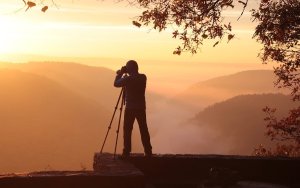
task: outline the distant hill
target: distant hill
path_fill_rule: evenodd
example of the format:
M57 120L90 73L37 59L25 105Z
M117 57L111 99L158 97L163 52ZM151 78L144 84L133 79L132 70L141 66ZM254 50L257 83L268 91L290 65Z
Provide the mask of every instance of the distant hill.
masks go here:
M49 163L51 169L58 169L69 170L81 168L80 163L89 168L91 167L93 153L99 150L103 140L119 94L120 88L113 88L113 81L115 77L114 71L104 68L93 67L72 63L28 63L22 64L0 63L0 85L1 89L0 94L0 115L1 119L0 136L0 143L6 143L0 146L2 152L3 164L0 161L0 172L17 172L27 170L35 170L47 168ZM156 101L163 100L161 96L148 92L148 99L147 104L149 113L156 111ZM111 152L115 142L117 116L116 116L105 150ZM140 136L136 125L133 135L133 147L134 151L141 151L142 146L140 142ZM24 163L23 160L18 159L17 151L22 151L24 160L29 162ZM121 130L118 151L121 152L122 146L122 127Z
M102 139L107 128L107 123L110 117L110 113L92 100L81 96L68 89L56 82L45 77L16 70L10 70L0 69L0 117L1 121L0 132L0 147L1 153L0 172L14 172L38 170L77 169L77 170L85 167L90 168L93 155L94 152L99 150Z
M58 62L32 62L28 63L23 63L19 64L11 63L0 63L0 69L3 68L15 69L27 72L46 77L58 83L74 92L79 94L84 97L89 98L93 100L109 110L109 111L113 110L113 109L116 104L117 98L120 92L120 88L113 87L113 82L115 78L115 71L102 67L97 67L89 66L81 64L74 63ZM147 102L149 109L155 108L155 103L160 100L166 100L162 96L148 91L146 94L148 100Z
M288 109L296 105L290 99L290 97L280 94L256 94L254 95L247 95L237 96L227 100L208 107L196 115L192 122L202 129L210 129L210 139L203 142L207 143L199 147L199 151L203 150L210 151L215 147L227 150L227 154L251 154L253 148L261 144L268 146L272 144L264 134L266 131L266 124L263 119L264 119L265 115L262 110L266 106L278 108L277 116L280 117L287 114Z
M235 96L249 94L253 94L274 93L285 92L282 90L280 90L273 86L276 79L273 71L269 70L249 70L230 75L214 78L206 81L200 82L194 85L175 98L174 101L178 101L182 104L193 109L202 109L217 102L228 99Z
M91 99L97 102L105 107L110 109L114 105L119 92L119 89L113 87L113 81L115 77L115 72L109 69L101 67L94 67L73 63L46 62L34 62L30 63L14 64L10 63L6 64L2 64L2 67L21 70L27 72L46 77L57 82L67 88L83 96Z

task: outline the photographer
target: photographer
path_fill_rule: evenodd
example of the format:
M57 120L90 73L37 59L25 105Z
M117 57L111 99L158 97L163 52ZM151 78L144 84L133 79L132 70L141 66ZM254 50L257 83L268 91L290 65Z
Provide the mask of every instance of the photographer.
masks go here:
M122 157L129 157L131 150L131 137L133 125L136 118L139 126L140 132L145 154L147 157L151 157L152 153L152 147L150 141L150 137L147 125L146 116L146 111L145 113L146 107L145 96L146 82L147 80L146 75L138 73L138 65L136 61L130 59L124 67L117 71L117 75L114 82L115 87L125 87L125 99L126 105L124 117L124 147Z

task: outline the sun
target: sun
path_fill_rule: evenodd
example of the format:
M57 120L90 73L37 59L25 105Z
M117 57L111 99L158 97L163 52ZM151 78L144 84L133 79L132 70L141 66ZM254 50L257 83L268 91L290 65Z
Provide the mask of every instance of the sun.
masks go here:
M13 19L8 16L2 16L0 15L0 54L11 53L15 52L14 51L14 46L18 44L17 39L18 38L17 33L18 27L16 23Z

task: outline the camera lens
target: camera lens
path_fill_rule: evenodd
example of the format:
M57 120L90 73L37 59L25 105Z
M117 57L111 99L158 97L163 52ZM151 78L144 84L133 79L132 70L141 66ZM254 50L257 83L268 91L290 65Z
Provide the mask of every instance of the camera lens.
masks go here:
M121 70L123 71L121 72L127 73L127 69L126 66L123 66Z

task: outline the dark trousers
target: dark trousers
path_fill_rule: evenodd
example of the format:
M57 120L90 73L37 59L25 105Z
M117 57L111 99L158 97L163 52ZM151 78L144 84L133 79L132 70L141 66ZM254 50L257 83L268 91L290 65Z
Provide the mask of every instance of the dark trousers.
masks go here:
M128 154L131 152L131 138L133 126L135 119L137 119L141 136L142 143L144 147L144 150L146 154L152 153L152 147L150 141L150 137L147 125L146 118L146 113L144 109L140 110L132 109L125 109L124 122L124 146L123 153Z

